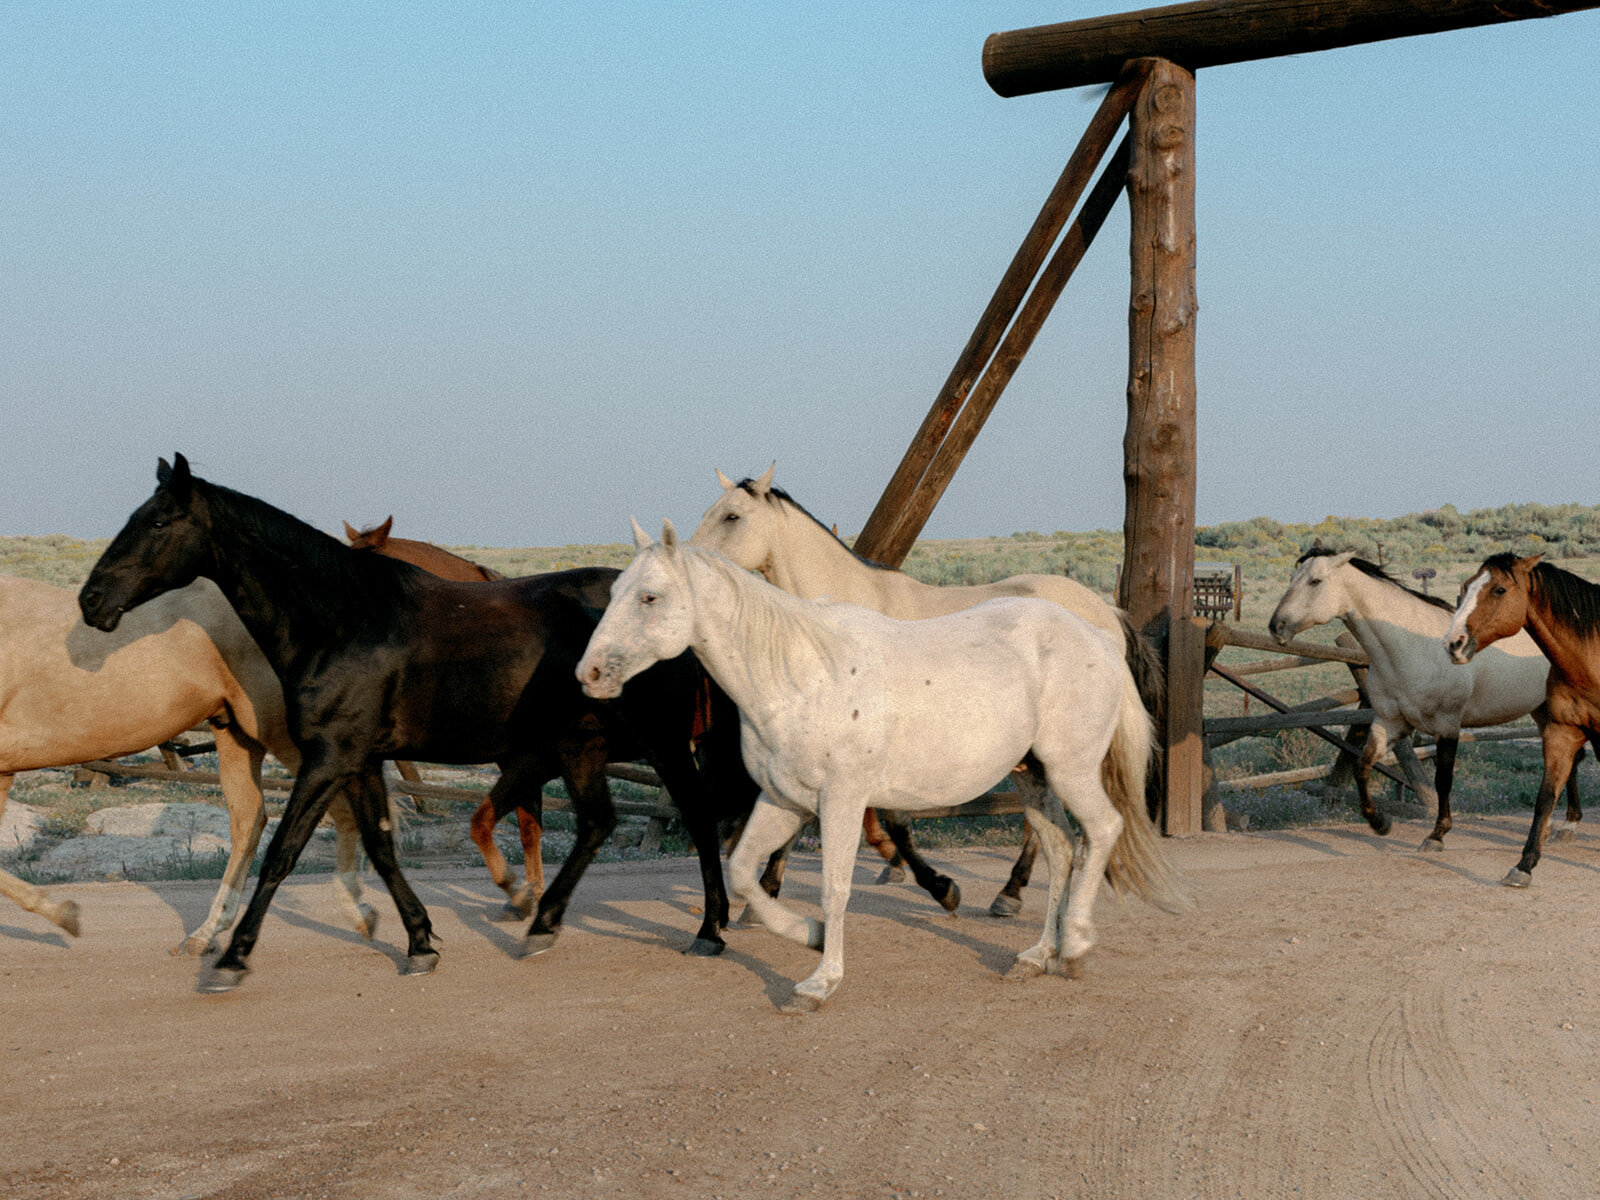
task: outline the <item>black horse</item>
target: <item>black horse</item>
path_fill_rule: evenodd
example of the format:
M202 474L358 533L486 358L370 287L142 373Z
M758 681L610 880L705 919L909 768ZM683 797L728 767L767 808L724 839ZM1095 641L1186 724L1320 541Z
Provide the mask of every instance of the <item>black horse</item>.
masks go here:
M502 774L491 795L500 813L519 806L538 814L542 786L559 774L567 785L577 823L576 844L543 897L524 941L524 955L550 949L576 884L616 824L604 764L642 757L658 770L698 850L705 892L704 919L689 952L720 954L729 912L718 853L717 822L746 816L757 792L734 753L709 755L711 771L700 773L689 750L691 723L706 675L690 653L644 672L616 702L585 698L573 674L618 572L590 567L506 581L461 583L442 580L406 563L357 551L264 502L195 477L181 454L158 465L156 493L135 511L93 569L78 598L86 623L111 631L125 610L203 575L218 584L276 670L284 690L290 734L303 760L253 896L225 951L199 980L202 991L229 991L240 982L275 890L288 875L333 796L346 789L374 867L390 891L409 935L406 974L424 974L438 965L429 918L397 866L381 763L394 758L450 763L497 763Z

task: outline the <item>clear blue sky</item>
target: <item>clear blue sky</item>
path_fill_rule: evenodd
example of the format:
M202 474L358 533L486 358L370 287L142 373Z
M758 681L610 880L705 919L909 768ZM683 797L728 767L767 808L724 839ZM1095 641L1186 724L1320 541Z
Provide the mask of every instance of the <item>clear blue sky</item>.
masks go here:
M7 455L0 481L0 533L108 536L153 486L156 456L183 450L201 475L268 499L326 530L395 515L397 533L455 544L534 545L625 540L628 515L692 524L717 493L713 470L752 475L778 459L778 480L824 520L858 531L1099 98L1082 90L1002 101L982 81L979 53L987 33L1135 7L1103 0L972 4L538 3L191 5L138 3L12 5L0 41L0 407ZM1600 11L1201 72L1198 81L1200 523L1269 515L1286 521L1534 501L1600 503L1594 419L1599 371ZM1121 526L1128 224L1118 209L926 530L932 537Z

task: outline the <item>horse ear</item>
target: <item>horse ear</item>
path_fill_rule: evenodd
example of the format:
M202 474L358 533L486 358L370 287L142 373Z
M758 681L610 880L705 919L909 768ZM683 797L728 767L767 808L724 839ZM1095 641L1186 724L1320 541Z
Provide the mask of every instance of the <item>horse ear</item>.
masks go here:
M716 475L720 485L724 491L731 491L738 485L727 476L717 467Z
M664 548L671 552L676 552L679 544L675 528L670 519L664 519L661 542Z
M765 496L770 491L776 463L775 459L762 476L754 482L753 487L757 495Z
M391 513L381 524L371 531L374 547L381 548L386 545L392 526L393 518Z
M1355 556L1355 551L1351 550L1332 556L1329 561L1331 566L1340 566L1349 563Z
M642 550L654 545L653 539L644 531L635 518L630 516L630 522L633 530L635 546Z
M349 543L354 544L360 537L360 532L350 525L346 520L343 524L346 538Z
M1526 557L1517 559L1514 564L1514 574L1520 577L1527 577L1541 561L1545 555L1541 553Z
M157 478L159 486L165 488L179 503L187 503L189 496L192 477L187 460L181 453L175 453L173 463L169 465L164 458L158 460Z

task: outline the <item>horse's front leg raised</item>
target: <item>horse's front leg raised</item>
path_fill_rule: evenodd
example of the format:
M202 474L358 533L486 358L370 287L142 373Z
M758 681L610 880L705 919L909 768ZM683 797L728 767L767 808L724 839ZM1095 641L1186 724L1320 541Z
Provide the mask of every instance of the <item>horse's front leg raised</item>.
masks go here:
M1363 745L1356 771L1356 783L1361 813L1375 832L1382 836L1389 834L1392 823L1389 817L1378 810L1372 800L1370 784L1373 767L1388 749L1390 733L1381 721L1372 723L1368 736Z
M821 905L823 912L822 959L812 975L799 983L780 1010L786 1013L805 1013L815 1011L834 993L843 978L844 923L859 838L858 832L865 804L825 792L820 799L819 808L822 848L822 876Z
M1508 887L1527 888L1531 883L1531 872L1540 860L1544 838L1554 806L1556 796L1562 791L1572 770L1577 751L1582 749L1586 732L1577 726L1549 723L1542 730L1544 770L1529 835L1519 862L1502 881Z
M758 797L728 864L730 884L735 894L744 900L748 910L772 932L817 949L823 944L821 923L800 918L767 892L757 874L777 850L785 846L796 836L807 818L804 813L779 805L764 794Z

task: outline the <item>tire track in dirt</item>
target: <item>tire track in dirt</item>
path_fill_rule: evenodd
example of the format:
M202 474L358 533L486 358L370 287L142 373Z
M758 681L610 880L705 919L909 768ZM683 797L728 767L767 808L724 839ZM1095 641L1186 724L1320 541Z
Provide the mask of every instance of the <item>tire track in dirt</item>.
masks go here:
M1444 1200L1463 1200L1490 1195L1528 1198L1544 1194L1544 1187L1515 1168L1521 1149L1493 1115L1511 1102L1496 1104L1485 1093L1459 1052L1465 1033L1451 1015L1441 986L1408 990L1383 1016L1369 1045L1367 1069L1369 1095L1381 1130L1393 1150L1392 1162L1429 1196Z

